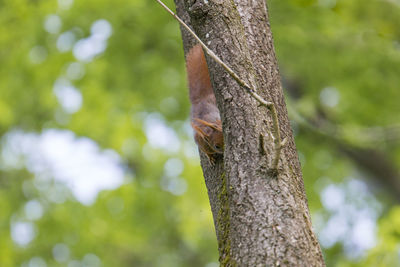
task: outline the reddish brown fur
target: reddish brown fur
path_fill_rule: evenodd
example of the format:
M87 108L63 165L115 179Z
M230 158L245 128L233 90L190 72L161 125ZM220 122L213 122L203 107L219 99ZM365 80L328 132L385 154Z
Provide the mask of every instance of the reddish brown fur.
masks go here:
M192 104L191 115L191 123L195 133L195 140L201 150L206 153L212 163L218 154L223 154L223 148L224 144L222 130L222 126L219 111L217 107L215 98L211 83L207 65L201 45L195 45L189 52L186 59L190 93L190 99Z
M192 104L199 102L206 98L210 95L214 96L207 65L203 51L201 45L197 45L190 49L186 59L187 72L190 90L189 93Z

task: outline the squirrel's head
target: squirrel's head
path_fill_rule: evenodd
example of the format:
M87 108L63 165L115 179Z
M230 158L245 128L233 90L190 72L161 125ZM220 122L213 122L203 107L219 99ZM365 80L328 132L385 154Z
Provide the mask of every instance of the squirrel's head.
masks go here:
M223 134L221 130L213 129L212 130L209 136L209 138L210 144L218 154L223 154L224 144Z
M224 144L222 129L221 125L221 121L219 120L214 123L210 123L206 121L199 119L194 120L197 123L192 123L193 128L195 131L195 140L196 142L202 150L204 152L208 155L217 154L223 154Z

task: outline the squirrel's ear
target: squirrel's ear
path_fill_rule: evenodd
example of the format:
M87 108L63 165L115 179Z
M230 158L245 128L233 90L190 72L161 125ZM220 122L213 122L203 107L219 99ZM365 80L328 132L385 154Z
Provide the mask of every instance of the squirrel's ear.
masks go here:
M213 128L218 131L221 131L222 133L222 125L221 120L216 120L215 124L214 122L213 124Z
M204 131L199 127L195 125L192 123L192 127L197 134L202 138L204 139L205 135L206 135Z
M194 119L194 120L199 123L204 125L209 126L210 123L204 120L197 118Z
M212 123L196 118L195 120L199 123L206 126L210 127L215 130L220 131L222 131L221 122L222 121L218 120L214 123Z

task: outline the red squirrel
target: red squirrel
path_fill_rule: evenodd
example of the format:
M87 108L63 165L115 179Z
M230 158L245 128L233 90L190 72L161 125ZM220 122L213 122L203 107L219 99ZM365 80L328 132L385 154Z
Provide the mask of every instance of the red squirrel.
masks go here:
M186 58L186 63L189 86L189 94L192 105L191 110L191 124L194 131L194 139L199 147L208 157L211 163L213 163L218 155L222 155L224 145L221 120L219 111L216 104L216 100L211 83L207 65L201 45L198 44L191 48Z

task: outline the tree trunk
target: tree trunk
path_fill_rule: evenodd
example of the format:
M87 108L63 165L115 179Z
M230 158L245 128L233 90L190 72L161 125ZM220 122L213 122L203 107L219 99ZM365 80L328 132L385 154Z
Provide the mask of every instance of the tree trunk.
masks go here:
M222 266L325 266L317 239L313 232L297 153L285 106L269 23L265 0L225 0L191 1L175 0L178 14L187 24L191 26L203 41L245 81L253 87L265 100L273 102L277 110L282 138L286 137L288 141L281 153L277 175L271 175L270 169L274 155L273 131L271 114L266 108L262 107L242 88L213 59L206 57L223 124L225 148L223 159L217 161L215 165L211 165L205 156L201 154L201 162L208 190L219 246L220 262ZM182 28L185 52L195 43L194 39Z

